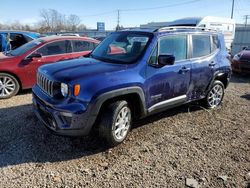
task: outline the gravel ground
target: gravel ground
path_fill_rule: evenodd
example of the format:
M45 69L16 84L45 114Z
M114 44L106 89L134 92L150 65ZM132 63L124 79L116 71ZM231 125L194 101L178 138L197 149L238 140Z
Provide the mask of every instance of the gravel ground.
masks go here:
M185 105L145 119L136 123L126 142L112 149L107 149L101 140L96 137L72 138L59 137L52 134L33 116L31 102L31 92L27 91L11 99L0 101L0 187L124 187L185 187L190 180L202 187L250 187L250 77L242 76L234 76L226 93L222 107L212 110L203 109L196 104Z

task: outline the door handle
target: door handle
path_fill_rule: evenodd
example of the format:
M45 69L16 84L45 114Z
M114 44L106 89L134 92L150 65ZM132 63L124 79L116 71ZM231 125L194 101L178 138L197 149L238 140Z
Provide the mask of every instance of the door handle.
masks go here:
M180 75L181 74L183 74L190 71L191 69L184 66L179 70Z
M213 61L209 63L209 66L215 66L217 64Z

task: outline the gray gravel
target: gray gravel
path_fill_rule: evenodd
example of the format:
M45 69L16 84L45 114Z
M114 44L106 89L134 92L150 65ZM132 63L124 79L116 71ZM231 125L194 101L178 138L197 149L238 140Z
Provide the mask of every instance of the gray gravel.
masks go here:
M31 91L26 91L11 99L0 101L0 187L124 187L185 187L187 182L198 182L199 187L250 187L250 77L242 76L234 76L225 96L224 102L221 108L210 110L203 109L196 104L185 105L145 119L136 123L126 142L112 149L107 149L101 140L95 136L80 138L66 138L53 135L35 118L32 112L31 97Z

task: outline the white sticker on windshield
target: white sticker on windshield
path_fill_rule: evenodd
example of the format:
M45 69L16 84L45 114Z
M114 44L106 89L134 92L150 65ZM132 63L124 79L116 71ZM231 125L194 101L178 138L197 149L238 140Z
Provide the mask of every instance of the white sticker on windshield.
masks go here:
M130 40L133 42L140 42L147 43L148 41L148 37L134 37Z

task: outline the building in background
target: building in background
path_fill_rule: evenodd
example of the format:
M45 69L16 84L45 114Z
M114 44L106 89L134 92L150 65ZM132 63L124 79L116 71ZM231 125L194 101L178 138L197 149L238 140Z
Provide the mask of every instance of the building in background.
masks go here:
M172 26L180 26L199 27L203 27L213 29L220 31L224 34L226 46L228 50L231 50L232 43L234 39L235 33L235 20L231 19L232 18L216 17L210 16L206 16L204 17L189 17L175 20L171 22L152 22L147 24L141 25L141 28L158 28Z
M244 47L250 47L250 25L241 24L237 24L236 27L235 36L232 46L232 55L234 55L241 51Z

